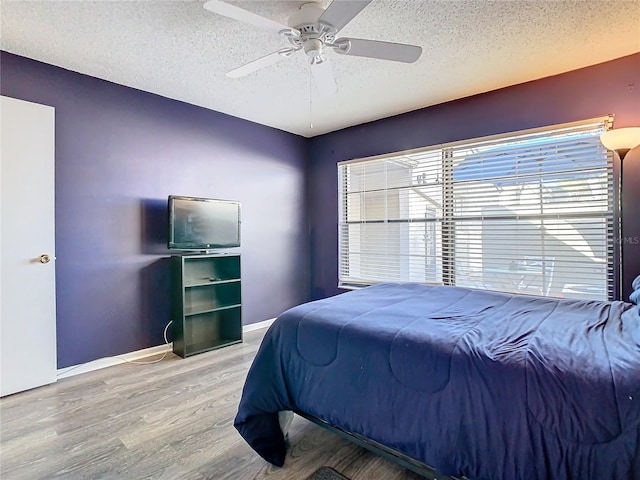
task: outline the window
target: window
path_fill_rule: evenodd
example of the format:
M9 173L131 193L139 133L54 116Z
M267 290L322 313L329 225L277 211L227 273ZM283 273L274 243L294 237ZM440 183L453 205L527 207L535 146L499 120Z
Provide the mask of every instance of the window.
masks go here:
M496 290L527 294L592 299L614 298L614 209L613 158L599 141L599 134L612 125L608 118L449 144L401 153L339 163L339 286L350 287L389 281L411 281Z

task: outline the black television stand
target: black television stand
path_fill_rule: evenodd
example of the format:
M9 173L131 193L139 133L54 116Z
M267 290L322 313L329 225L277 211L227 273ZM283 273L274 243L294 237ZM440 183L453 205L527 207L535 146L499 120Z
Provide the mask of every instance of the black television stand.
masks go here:
M219 253L192 253L172 256L172 291L173 351L183 358L228 345L242 342L241 267L239 254L217 252Z

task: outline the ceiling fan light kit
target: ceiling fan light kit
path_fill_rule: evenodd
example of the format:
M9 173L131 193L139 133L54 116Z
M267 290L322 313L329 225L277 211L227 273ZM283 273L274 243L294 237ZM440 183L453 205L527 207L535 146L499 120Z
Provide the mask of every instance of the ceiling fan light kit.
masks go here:
M322 95L330 95L338 91L329 58L324 54L327 47L342 55L364 57L408 63L416 62L422 53L422 48L418 46L373 40L348 38L336 38L337 33L365 8L373 0L334 0L325 10L317 3L305 3L289 18L287 26L219 0L210 0L203 5L207 10L281 35L289 41L292 46L281 49L228 72L227 77L238 78L273 64L292 55L296 51L303 50L309 59L311 73L318 92Z

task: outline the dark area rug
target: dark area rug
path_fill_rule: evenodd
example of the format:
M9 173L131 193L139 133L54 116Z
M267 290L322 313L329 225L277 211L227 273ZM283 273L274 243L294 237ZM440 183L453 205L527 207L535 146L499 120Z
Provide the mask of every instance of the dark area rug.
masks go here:
M349 480L348 478L342 475L333 469L325 466L317 470L305 480Z

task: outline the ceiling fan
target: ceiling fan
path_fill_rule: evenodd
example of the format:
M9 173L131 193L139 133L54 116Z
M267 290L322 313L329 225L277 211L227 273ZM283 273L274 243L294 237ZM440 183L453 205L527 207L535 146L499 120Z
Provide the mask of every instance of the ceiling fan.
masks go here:
M290 45L228 72L227 77L237 78L273 64L301 50L309 57L310 71L317 89L321 95L330 95L338 91L330 61L324 52L329 48L342 55L365 57L409 63L417 61L423 51L420 46L356 38L336 38L336 34L366 7L373 0L335 0L325 9L317 3L305 3L288 19L288 26L220 0L209 0L202 6L209 11L279 34L289 41Z

